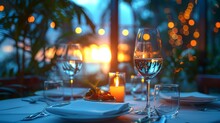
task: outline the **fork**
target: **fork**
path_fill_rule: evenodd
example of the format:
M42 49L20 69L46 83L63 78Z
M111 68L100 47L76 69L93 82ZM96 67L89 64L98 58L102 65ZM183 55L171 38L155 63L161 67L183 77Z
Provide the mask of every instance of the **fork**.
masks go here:
M46 106L42 111L35 113L25 117L25 118L22 119L22 121L28 121L43 117L49 116L50 115L46 110ZM59 107L70 104L70 102L64 102L57 104L51 106L55 107ZM50 106L48 102L46 101L47 106Z
M49 112L48 114L44 108L42 111L32 114L22 119L22 121L28 121L33 120L38 118L43 117L49 116Z

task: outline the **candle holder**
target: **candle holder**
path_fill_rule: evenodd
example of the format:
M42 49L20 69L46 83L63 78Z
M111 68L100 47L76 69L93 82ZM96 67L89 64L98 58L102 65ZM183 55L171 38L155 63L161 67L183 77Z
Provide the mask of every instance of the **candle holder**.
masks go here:
M116 98L116 102L124 102L125 94L125 73L121 72L110 72L109 75L109 91L111 94L112 95Z

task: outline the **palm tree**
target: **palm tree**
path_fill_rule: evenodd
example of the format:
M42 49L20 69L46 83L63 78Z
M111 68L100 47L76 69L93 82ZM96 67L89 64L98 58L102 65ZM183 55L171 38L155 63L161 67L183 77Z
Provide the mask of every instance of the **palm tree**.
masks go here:
M41 74L50 69L52 65L45 62L45 51L46 46L50 45L49 39L45 36L50 28L50 24L52 23L55 30L61 30L60 37L65 38L70 38L73 34L72 23L73 19L77 19L79 24L83 17L86 21L86 24L88 24L94 32L95 26L89 17L88 17L85 9L79 6L72 1L66 0L4 0L0 2L0 4L5 8L0 13L0 46L5 42L9 41L13 41L13 47L17 50L8 58L4 60L12 59L12 63L16 62L16 67L12 69L8 71L5 71L5 75L2 73L2 76L6 76L9 71L12 75L21 76L34 74L35 75ZM43 48L43 58L41 61L36 60L36 56ZM6 65L2 67L8 70ZM62 30L68 30L64 32Z

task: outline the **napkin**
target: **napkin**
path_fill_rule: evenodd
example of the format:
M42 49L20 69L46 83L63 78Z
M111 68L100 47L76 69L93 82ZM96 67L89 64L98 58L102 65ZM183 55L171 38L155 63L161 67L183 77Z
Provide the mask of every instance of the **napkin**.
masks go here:
M210 102L218 99L216 98L218 97L214 96L205 94L197 92L192 92L188 93L184 92L186 93L180 93L180 101L186 101L190 102L188 101L195 102Z
M54 114L65 115L97 115L113 115L119 113L123 111L128 110L129 106L129 104L127 103L120 103L102 102L97 102L82 100L77 100L75 101L70 101L72 102L68 105L67 105L60 107L53 106L46 108L47 111Z

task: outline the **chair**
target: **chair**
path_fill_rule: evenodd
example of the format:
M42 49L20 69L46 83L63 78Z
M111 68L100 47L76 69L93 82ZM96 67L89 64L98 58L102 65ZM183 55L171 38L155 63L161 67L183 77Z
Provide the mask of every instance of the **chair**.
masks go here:
M216 89L218 89L218 92L220 92L219 89L220 91L220 75L212 75L206 74L202 74L197 76L197 81L198 91L202 93L209 94L211 90Z

